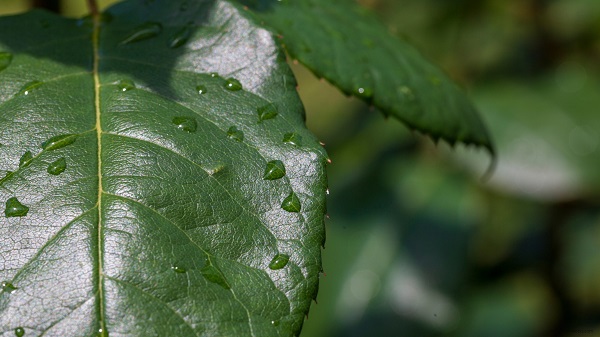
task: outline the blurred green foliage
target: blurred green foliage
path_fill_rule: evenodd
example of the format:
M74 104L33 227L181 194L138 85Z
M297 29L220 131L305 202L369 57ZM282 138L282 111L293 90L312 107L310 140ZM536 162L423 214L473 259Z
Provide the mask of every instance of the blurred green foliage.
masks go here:
M468 90L487 123L498 147L499 161L494 176L487 182L480 180L490 160L484 151L458 146L455 150L443 143L436 146L428 139L410 132L396 121L388 121L358 100L347 98L323 81L317 80L299 65L291 64L299 79L299 91L306 105L308 126L324 141L333 162L329 169L330 187L328 233L318 304L312 306L302 337L407 336L493 337L498 336L600 336L600 130L600 11L600 0L360 0L362 4L375 10L394 32L415 44ZM24 11L30 2L21 0L0 0L0 13ZM66 15L77 16L86 13L82 1L64 1L61 7ZM115 1L101 1L103 6Z

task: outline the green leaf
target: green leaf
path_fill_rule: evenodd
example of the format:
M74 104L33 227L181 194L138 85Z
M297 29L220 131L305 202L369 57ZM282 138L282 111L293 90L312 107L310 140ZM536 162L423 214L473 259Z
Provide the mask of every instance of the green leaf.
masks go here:
M271 34L241 16L237 8L225 1L157 1L122 2L97 19L70 20L42 11L0 18L0 149L0 215L0 334L39 336L297 336L317 290L324 233L326 152L304 126L302 106L295 90L296 82ZM257 111L266 106L277 114L259 121ZM278 179L264 179L266 167L276 161L273 173ZM281 206L293 194L295 207L290 211ZM290 133L303 144L285 142Z
M365 9L344 0L288 0L284 1L266 0L240 0L257 11L255 18L278 33L282 43L291 56L304 64L318 76L326 79L338 87L346 94L356 96L374 105L387 115L393 116L412 128L431 135L434 139L443 138L452 144L458 141L483 146L493 154L493 146L488 133L477 112L464 94L440 69L430 63L415 49L407 43L392 36L384 26Z

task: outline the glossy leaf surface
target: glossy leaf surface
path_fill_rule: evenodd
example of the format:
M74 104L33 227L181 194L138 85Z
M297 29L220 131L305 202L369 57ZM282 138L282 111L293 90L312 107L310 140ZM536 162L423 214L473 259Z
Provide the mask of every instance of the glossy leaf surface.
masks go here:
M0 336L179 336L288 336L298 334L316 292L321 265L320 250L324 240L325 152L304 126L302 106L295 91L295 81L270 33L243 18L235 7L224 1L161 1L123 2L98 19L71 20L40 11L0 19L0 203L3 207L0 227ZM263 179L267 162L278 161L285 165L285 175L275 180ZM268 105L277 111L276 117L259 121L256 109ZM292 192L300 205L292 213L281 206ZM303 140L301 147L284 142L285 134L294 134Z

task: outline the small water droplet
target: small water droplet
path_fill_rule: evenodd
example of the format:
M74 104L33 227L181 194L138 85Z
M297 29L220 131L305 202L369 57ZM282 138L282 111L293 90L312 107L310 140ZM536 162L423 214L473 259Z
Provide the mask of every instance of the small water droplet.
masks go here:
M197 87L196 85L196 90L198 93L198 94L202 95L207 93L207 87L203 85L198 85Z
M237 141L242 142L244 138L244 133L236 127L235 126L231 126L228 130L227 133L228 137Z
M26 216L30 208L24 205L15 197L11 197L6 201L5 216L8 217L21 217Z
M411 88L410 88L406 86L401 86L398 90L401 94L407 98L407 99L412 100L415 98L414 94Z
M24 167L28 166L33 158L31 151L26 151L21 157L19 163L19 167Z
M60 158L53 162L48 165L47 172L50 174L54 175L58 175L65 171L67 166L66 158L62 157L64 158Z
M188 43L187 42L191 36L192 32L191 27L187 26L181 29L174 34L169 40L169 47L172 48L176 48L180 47L186 43Z
M208 164L208 168L206 168L206 172L210 175L212 176L224 170L226 166L225 164L221 163L213 163L209 165Z
M0 52L0 71L2 71L6 69L11 64L13 57L13 56L11 53L7 52Z
M137 42L149 39L158 36L162 31L162 25L158 23L154 22L147 22L135 28L126 38L122 40L121 44L128 44Z
M211 74L210 72L210 76L213 78L218 78L221 76L217 73L215 72L212 72Z
M244 89L243 88L242 84L236 79L234 78L230 78L225 81L225 88L230 91L238 91L242 89Z
M176 125L178 129L186 132L191 133L195 132L197 129L197 123L195 119L191 117L175 117L172 119L172 123Z
M274 180L279 179L285 176L286 174L286 170L284 165L282 161L278 160L272 160L274 161L269 161L266 166L263 178L266 180Z
M15 336L19 337L23 337L25 335L25 331L24 328L20 327L18 327L14 329Z
M294 132L290 132L292 133L286 133L283 138L283 142L297 146L301 146L302 144L302 137L298 134Z
M202 275L210 282L217 284L225 289L230 289L229 285L222 274L217 268L212 265L209 264L202 268L201 271Z
M368 98L372 97L372 93L373 95L372 89L365 87L359 87L355 90L355 94L360 97L364 98Z
M275 118L278 114L277 108L272 104L268 104L257 108L257 112L259 116L259 122L262 121L270 119Z
M281 207L285 210L289 212L299 212L301 209L301 204L299 199L296 194L292 192L288 197L286 197L282 203Z
M327 187L326 191L326 195L329 195L330 193L329 189Z
M280 325L280 321L278 320L272 320L271 323L273 326L278 326Z
M179 273L186 273L187 270L185 268L178 266L172 266L171 268L174 272Z
M0 284L2 292L7 293L11 293L19 288L17 288L17 287L12 284L13 283L6 281L4 281Z
M283 268L288 264L289 260L289 255L283 254L276 254L269 264L269 268L273 270L278 270Z
M58 149L73 144L76 140L78 136L74 134L66 134L62 135L59 135L52 137L41 144L43 150L50 151Z
M134 82L128 79L124 79L120 81L119 80L118 86L120 90L121 91L125 92L136 88Z
M32 91L37 88L43 84L43 82L37 81L31 81L27 83L20 89L19 94L22 95L26 95L24 96L31 94Z

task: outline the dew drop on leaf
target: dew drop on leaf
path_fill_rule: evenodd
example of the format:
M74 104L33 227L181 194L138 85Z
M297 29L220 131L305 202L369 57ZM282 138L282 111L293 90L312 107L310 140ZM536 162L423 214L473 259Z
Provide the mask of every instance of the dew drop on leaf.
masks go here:
M273 270L278 270L283 268L288 264L289 260L289 255L283 254L276 254L269 264L269 268Z
M52 151L72 144L77 140L77 135L71 134L65 134L63 135L59 135L52 137L41 144L43 150Z
M186 132L191 133L195 132L197 129L197 123L195 119L191 117L175 117L172 119L172 123L175 124L178 129Z
M185 268L178 266L172 266L171 268L174 272L179 273L186 273L187 270Z
M401 86L398 90L403 96L410 100L414 100L415 97L413 92L412 89L406 86Z
M189 39L191 35L192 31L190 27L186 26L181 29L174 34L174 35L170 37L169 42L169 47L172 48L177 48L183 46Z
M11 197L6 201L5 216L8 217L21 217L26 216L30 208L24 205L15 197Z
M203 85L198 85L197 87L196 85L196 90L198 93L198 94L202 95L207 93L207 87Z
M15 336L19 337L23 337L25 335L25 331L24 328L20 327L18 327L14 329Z
M271 119L277 116L278 112L276 108L273 104L268 104L257 108L257 112L259 116L259 121L263 121L266 120Z
M294 132L290 132L292 133L286 133L283 138L283 142L297 146L301 146L302 144L302 137L298 134Z
M278 160L272 160L274 161L269 161L266 166L263 178L266 180L274 180L279 179L285 176L286 172L285 167L282 161Z
M209 74L211 75L210 76L213 78L219 78L220 76L218 73L214 72Z
M232 126L228 129L227 134L229 138L237 141L242 142L244 138L244 133L236 127L234 126Z
M135 86L134 82L128 79L123 79L125 80L121 80L118 84L119 89L124 92L127 91L131 90L135 88Z
M122 40L121 44L128 44L137 42L149 39L158 36L162 32L162 28L161 24L153 22L148 22L135 28L126 38Z
M11 53L7 52L0 52L0 71L2 71L4 70L11 64L13 56Z
M53 162L48 165L47 172L50 174L54 175L58 175L65 171L67 166L66 160L63 156L63 158L60 158Z
M217 284L225 289L230 289L230 286L229 286L221 272L215 267L214 266L209 264L202 268L201 271L202 274L209 282Z
M241 83L236 79L232 78L230 78L225 81L225 88L230 91L238 91L242 89L243 88Z
M281 207L285 210L289 212L299 212L301 209L301 204L299 199L296 194L292 192L290 195L283 200Z
M17 287L12 284L12 283L7 281L3 281L0 285L2 292L6 293L10 293L18 289Z
M280 325L280 321L278 320L272 320L271 323L273 326L278 326Z
M360 97L364 98L368 98L372 97L372 93L373 95L372 89L365 87L359 87L355 90L355 94Z
M20 89L19 94L27 96L27 95L31 94L32 91L37 88L43 84L43 82L37 81L31 81L27 83Z
M19 167L24 167L28 166L33 158L31 151L26 151L21 157L19 161Z

